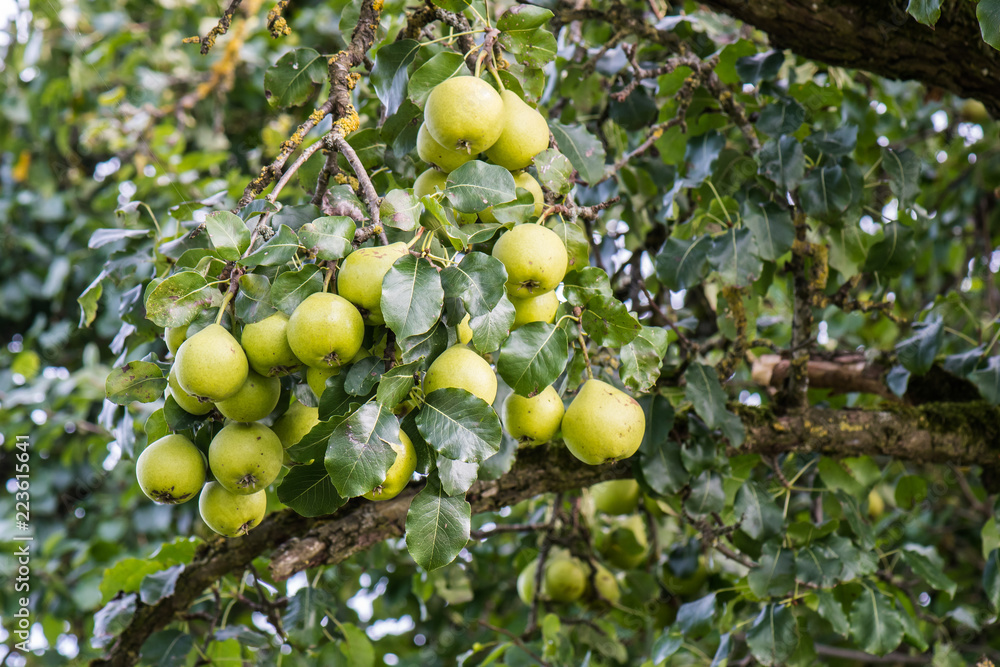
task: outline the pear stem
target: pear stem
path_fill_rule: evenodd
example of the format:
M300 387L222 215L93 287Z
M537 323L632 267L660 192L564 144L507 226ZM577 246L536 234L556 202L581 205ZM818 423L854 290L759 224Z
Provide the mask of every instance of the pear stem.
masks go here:
M324 279L323 291L325 292L329 291L329 286L336 269L338 261L334 260L327 263L326 272Z
M215 324L220 325L226 309L235 294L235 290L229 290L225 295L222 303L219 309L215 322Z
M421 237L425 230L425 227L419 227L413 238L407 243L407 247L411 249Z
M588 379L592 379L594 378L590 360L587 348L587 344L581 324L579 329L578 338L582 354L584 358L586 371Z
M491 59L491 61L487 65L488 70L496 81L500 91L501 92L505 91L505 87L499 75Z
M476 78L480 78L482 71L482 67L486 57L488 56L488 52L486 50L482 50L477 58L475 70L474 75Z

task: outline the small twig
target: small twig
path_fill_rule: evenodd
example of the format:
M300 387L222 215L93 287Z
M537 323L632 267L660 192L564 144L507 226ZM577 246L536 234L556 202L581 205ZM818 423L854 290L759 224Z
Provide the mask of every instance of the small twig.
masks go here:
M362 163L354 150L339 132L333 131L331 135L331 141L335 148L346 158L359 182L365 203L368 209L373 228L377 227L380 241L383 245L388 245L388 241L380 220L379 197Z
M267 15L266 24L271 36L276 39L282 36L289 35L291 30L282 14L291 0L279 0Z
M319 150L324 147L324 140L319 140L303 150L301 154L281 176L271 193L265 198L274 204L278 196L281 191L303 164L307 161Z
M224 12L218 23L208 32L204 38L198 37L187 38L182 41L185 43L200 43L201 47L200 51L202 55L207 55L214 45L218 37L224 35L229 29L231 25L233 17L243 0L231 0L230 4Z

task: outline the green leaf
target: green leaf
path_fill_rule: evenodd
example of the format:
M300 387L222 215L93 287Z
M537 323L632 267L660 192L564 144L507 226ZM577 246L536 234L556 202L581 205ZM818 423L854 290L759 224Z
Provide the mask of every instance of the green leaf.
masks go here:
M758 257L764 260L775 261L790 250L795 238L795 231L790 213L783 208L771 202L753 203L748 200L743 203L742 214L744 223L751 232Z
M271 284L266 275L247 273L239 277L239 290L234 301L237 318L245 324L249 324L260 321L275 313L275 309L271 305L270 295L271 291Z
M148 605L154 605L161 600L174 594L177 579L186 567L182 564L178 564L167 569L152 573L143 578L139 590L142 603Z
M336 490L323 460L318 459L309 465L293 466L281 481L277 488L277 495L279 500L302 516L312 517L330 514L347 502Z
M843 511L843 517L857 538L856 542L864 549L871 549L875 542L874 530L868 520L867 513L862 511L859 501L854 497L842 491L836 491L834 495L840 503Z
M346 658L346 667L374 667L376 656L374 647L364 630L350 623L338 623L338 627L344 635L344 641L339 647L340 651Z
M888 176L891 191L898 197L902 208L919 193L920 160L909 148L899 152L887 147L882 149L882 164Z
M781 511L771 498L766 489L754 481L748 481L741 486L735 497L734 512L740 524L740 529L753 539L763 541L780 534L783 523L783 515Z
M504 285L507 279L507 272L502 263L490 255L475 251L469 253L458 263L445 268L441 273L441 280L446 297L460 300L472 319L488 313L494 309L505 294Z
M867 273L879 273L888 277L896 277L912 266L915 254L912 229L899 223L888 223L883 228L883 238L870 248L866 261L862 270Z
M625 305L612 296L603 296L599 295L590 299L581 317L581 323L585 332L596 344L613 347L620 347L629 343L636 338L640 330L641 326Z
M663 359L668 349L669 334L665 329L651 326L642 326L637 336L621 349L619 375L624 384L637 393L644 393L651 390L659 377Z
M895 348L899 362L908 370L915 375L923 375L931 369L938 351L943 343L944 335L944 326L942 318L930 316L925 322L914 322L912 336L896 344Z
M770 604L765 606L747 633L747 645L754 658L762 665L784 665L798 648L799 638L795 618L787 606Z
M298 233L299 240L307 252L315 255L318 260L329 261L343 259L353 250L353 242L356 230L356 224L351 218L344 216L326 216L314 220L302 226Z
M135 558L126 558L105 569L99 588L102 595L101 603L106 604L120 592L131 593L139 591L143 580L149 575L165 569L165 565L157 561Z
M1000 403L1000 357L996 356L988 358L986 366L973 372L968 375L968 379L975 384L983 398L995 405Z
M823 167L812 170L802 181L799 193L803 208L808 215L825 220L836 220L847 208L851 203L852 191L851 186L843 170L839 165Z
M461 13L471 5L471 0L432 0L432 4L448 11L459 13Z
M686 638L695 638L708 632L715 624L715 616L717 608L715 592L696 600L682 604L678 609L674 625Z
M725 494L720 476L710 471L705 471L691 483L691 494L685 501L684 505L687 511L696 517L708 515L712 513L721 511L725 505Z
M712 246L712 240L707 234L690 240L684 240L673 237L669 237L655 260L657 277L664 286L671 290L677 291L690 288L702 282L708 270L708 254Z
M941 13L941 0L910 0L906 10L911 15L919 22L929 26L934 26L940 17Z
M136 612L137 602L137 595L133 593L108 602L94 616L94 626L91 644L94 648L102 648L108 644L129 625Z
M445 494L436 476L432 476L425 487L412 499L406 520L406 543L410 555L421 568L430 571L451 563L468 542L471 529L471 505L462 497L451 497Z
M661 665L668 658L673 655L683 646L684 638L682 635L670 633L661 633L653 645L651 657L654 665Z
M584 231L580 225L570 222L561 222L552 226L552 231L554 231L566 247L568 255L568 271L583 269L590 266L590 247Z
M299 304L312 294L323 290L323 274L319 267L314 264L305 264L299 271L286 271L277 276L271 288L270 295L271 304L279 310L290 316Z
M305 463L309 463L317 460L321 461L328 446L330 437L335 429L346 419L346 415L342 414L332 418L328 417L329 421L322 421L316 425L294 445L290 446L286 451L289 457L294 461ZM345 404L344 408L331 411L346 413L351 407ZM320 400L320 417L323 418L324 407L324 400ZM328 405L332 400L325 395L335 393L328 390L324 396ZM352 397L343 392L356 406L357 402L356 397Z
M396 261L386 274L383 280L381 307L387 326L400 338L405 338L429 331L439 319L443 306L444 294L439 273L428 260L407 254Z
M513 177L509 171L502 167L477 160L471 160L448 174L445 195L457 211L464 213L477 213L491 206L516 199L516 187Z
M399 423L391 411L373 401L362 406L336 428L331 435L325 458L325 466L338 493L345 498L352 498L369 492L385 480L387 471L395 461L396 453L391 444L399 445Z
M414 375L423 363L421 358L408 363L394 366L382 375L377 390L377 402L390 410L406 398L416 382Z
M228 261L236 261L249 246L251 235L244 221L229 211L218 211L207 215L205 222L206 228L213 247L221 258Z
M805 120L805 110L794 98L776 101L763 107L756 122L757 129L771 136L789 135L795 133Z
M417 69L410 78L408 86L408 98L419 107L423 108L429 94L438 84L459 74L465 69L465 60L462 55L453 51L442 51L431 58Z
M771 50L751 56L740 57L736 62L736 71L742 81L756 85L763 81L775 78L785 60L783 52Z
M472 345L482 353L497 351L510 334L510 330L515 318L515 310L513 304L505 294L492 310L477 317L470 319L469 325L473 332Z
M983 570L982 583L986 596L993 608L1000 607L1000 550L994 548L990 553Z
M380 357L370 356L356 362L346 369L343 374L345 375L344 388L350 395L362 397L368 396L375 388L379 381L385 363Z
M503 32L511 33L522 32L529 33L540 27L546 25L555 15L549 10L538 6L524 4L511 6L497 19L497 29Z
M795 585L794 557L792 551L784 548L776 542L768 542L764 546L756 568L752 569L747 576L748 585L752 593L759 598L784 595L791 591Z
M568 126L554 121L549 121L549 127L558 145L558 150L569 159L583 181L590 184L596 183L604 177L606 153L603 146L599 140L587 131L585 127L581 125Z
M893 607L889 598L876 589L866 586L863 592L854 602L850 615L851 637L864 652L882 656L892 651L902 642L903 630L898 613Z
M421 47L419 42L409 39L392 42L380 47L375 55L375 63L371 75L371 81L378 97L385 107L384 114L387 117L394 115L406 98L407 86L407 67L413 61Z
M105 390L107 399L118 405L126 405L131 402L150 403L161 397L167 385L167 380L158 366L151 362L133 361L111 371L106 380Z
M910 543L904 545L903 549L899 552L902 559L917 575L933 588L947 593L950 597L954 598L958 585L945 573L940 564L940 557L933 546L924 546Z
M379 207L380 219L385 226L406 232L414 230L418 224L421 211L421 204L411 193L401 189L395 189L389 191L382 200Z
M869 236L863 233L858 224L846 224L839 227L830 229L827 237L830 243L829 258L829 266L838 271L846 278L853 277L859 270L867 255L866 240Z
M822 543L836 553L840 559L844 569L841 575L842 581L850 581L874 573L879 565L874 553L867 549L858 549L848 538L838 535L829 535Z
M712 243L708 255L708 263L720 276L725 283L736 286L744 286L755 282L762 272L763 267L760 259L754 251L753 235L750 229L744 228L732 228L712 239Z
M431 392L417 414L416 422L420 435L437 452L447 458L468 463L480 463L500 451L502 432L499 419L491 407L483 400L460 388L443 388Z
M437 458L437 469L442 488L448 496L464 495L476 480L479 467L479 463L468 463L460 461L455 461L440 455Z
M113 228L97 229L91 236L88 243L88 248L92 249L96 249L108 244L125 239L145 237L149 236L150 230Z
M983 39L988 44L994 48L1000 50L1000 0L980 0L976 9L977 18L979 22Z
M90 327L96 317L101 297L103 293L103 279L106 275L103 271L91 283L77 299L81 309L78 326L82 328Z
M189 324L206 308L221 305L221 295L217 288L209 287L205 277L193 271L180 271L160 282L148 295L145 302L146 318L161 328L185 326Z
M759 173L774 182L782 192L795 189L802 180L805 173L805 162L803 149L801 143L793 136L785 135L771 140L763 145L759 154L760 167Z
M742 423L737 416L726 409L726 396L720 384L714 368L701 364L691 364L685 372L684 377L686 383L685 398L692 402L696 413L702 418L710 429L720 428L734 447L742 444L745 433Z
M846 124L833 131L825 131L812 134L806 140L808 144L818 151L828 155L841 156L850 154L855 148L857 143L858 127L852 124Z
M438 320L430 330L424 333L401 340L397 337L397 342L403 351L403 362L408 363L422 357L435 358L449 346L449 336L448 329L442 321Z
M686 146L684 160L687 165L686 175L684 179L684 185L691 187L696 187L712 176L713 171L718 158L725 145L725 138L718 132L712 130L701 135L689 139Z
M829 622L834 631L843 637L847 637L850 628L847 616L840 601L839 602L835 596L831 591L824 590L820 590L815 593L818 599L817 613L828 622Z
M924 500L927 496L927 483L924 478L916 475L907 475L902 477L897 481L894 493L895 504L902 510L912 510L916 505Z
M687 484L690 478L680 458L680 445L671 437L654 442L643 443L638 463L643 481L658 495L669 495L677 493ZM668 402L661 396L655 396L652 406L657 416L669 410L671 423L673 411Z
M592 267L588 266L578 270L569 272L564 279L563 294L571 306L585 308L591 299L597 296L611 297L613 294L607 273L599 267Z
M533 396L555 381L564 370L568 359L568 337L564 330L552 324L543 322L531 322L513 331L502 346L497 364L498 373L515 392L523 396Z
M273 266L285 264L291 260L298 251L299 243L297 236L288 225L281 225L278 231L274 236L252 253L239 261L240 265L249 268L261 266Z
M546 189L562 195L568 194L573 185L572 179L573 165L567 157L555 149L546 149L534 157L534 163L539 179L540 184ZM516 7L526 7L530 5L516 5Z
M499 42L505 49L518 56L519 64L528 69L541 69L554 59L558 48L556 39L552 32L542 26L534 30L526 31L522 30L502 32L499 37Z
M303 105L316 92L328 76L327 59L311 48L297 48L285 54L272 66L267 69L264 77L265 97L272 106L283 108Z
M142 664L157 667L180 667L186 664L189 655L194 647L194 635L179 630L171 629L157 632L153 634L143 643L140 653Z
M796 554L796 576L799 581L815 584L822 587L830 587L839 579L844 567L836 553L822 545L815 544L799 550Z
M818 462L818 473L825 486L832 490L842 490L854 497L861 497L865 491L864 485L856 479L853 472L840 460L827 457L822 457Z

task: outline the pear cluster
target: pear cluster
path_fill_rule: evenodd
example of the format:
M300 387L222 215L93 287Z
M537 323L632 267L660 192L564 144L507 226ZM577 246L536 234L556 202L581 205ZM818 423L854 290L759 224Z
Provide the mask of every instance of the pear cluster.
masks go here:
M539 597L544 600L560 603L569 603L586 600L595 603L617 603L622 595L616 576L601 564L587 562L564 549L556 548L551 551L545 563L541 579L542 586ZM536 595L539 563L537 558L530 562L520 571L516 584L519 598L527 605L531 606Z

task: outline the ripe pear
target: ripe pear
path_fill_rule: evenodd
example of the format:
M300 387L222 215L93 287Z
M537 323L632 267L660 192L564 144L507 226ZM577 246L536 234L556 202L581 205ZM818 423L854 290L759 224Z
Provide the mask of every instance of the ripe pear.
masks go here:
M164 336L165 342L171 355L176 355L177 351L180 346L187 338L188 325L176 327L169 327L165 329Z
M297 306L290 317L286 333L289 344L295 356L308 366L318 368L329 368L342 366L360 350L364 335L364 321L357 309L350 301L338 295L323 292L310 295Z
M598 600L614 603L618 603L621 597L621 593L620 588L614 574L602 565L598 564L593 578Z
M541 214L544 207L544 193L538 181L529 173L522 171L513 174L516 188L522 188L529 191L532 195L535 203L533 215L537 217ZM498 223L498 220L493 212L493 207L491 206L479 213L480 220L485 223Z
M546 563L542 592L545 597L557 602L572 602L579 599L586 591L588 584L587 572L578 559L568 556L557 556Z
M536 110L523 101L517 94L510 90L504 90L500 95L503 102L503 128L499 137L491 147L485 150L487 157L494 163L512 171L523 169L529 166L536 155L549 146L549 129L545 118Z
M437 389L452 387L462 388L490 404L495 400L497 389L497 381L496 376L489 363L471 349L459 343L447 349L432 362L423 380L423 390L426 395Z
M472 340L473 334L470 324L470 314L467 312L457 327L457 332L458 338L461 344L467 344Z
M419 198L439 191L443 192L446 188L447 175L437 169L431 168L421 173L416 179L413 186L413 193L415 197Z
M410 438L400 429L399 436L401 444L389 443L396 454L395 460L387 472L385 480L378 487L363 495L366 499L374 501L388 500L399 494L407 485L416 467L417 459L415 448Z
M432 137L425 124L421 124L416 140L418 156L421 160L439 168L446 173L450 172L471 160L475 156L466 151L456 150L443 146Z
M621 569L633 569L638 567L646 561L649 551L648 537L645 523L641 515L632 515L621 521L618 525L605 539L601 547L601 552L610 563Z
M204 401L218 402L231 396L238 391L246 379L249 366L245 353L236 340L225 328L218 324L211 324L186 340L179 348L175 356L174 366L179 387L188 394Z
M536 585L536 579L539 562L537 558L529 563L519 574L516 582L516 586L519 598L527 605L531 606L535 597Z
M337 287L338 293L356 306L367 323L373 325L385 324L381 309L382 282L386 274L396 260L408 253L408 248L405 243L399 242L386 246L361 248L351 253L342 263L337 276Z
M600 380L589 379L567 408L562 424L562 432L565 443L570 452L584 463L595 465L629 458L639 447L643 438L645 427L645 418L642 408L631 396Z
M214 403L207 401L201 401L197 398L190 395L183 391L177 382L176 375L176 365L171 367L168 376L168 385L171 395L180 408L192 415L200 416L208 413L213 409Z
M868 496L868 514L873 519L879 519L885 511L885 502L878 490L872 489Z
M536 297L516 298L511 298L515 311L515 318L510 330L512 331L530 322L540 322L553 323L560 302L554 290Z
M320 422L318 415L318 408L306 406L298 401L294 401L285 413L277 419L271 429L278 438L284 450L294 446Z
M208 482L202 491L199 501L199 508L202 519L213 531L227 537L235 537L244 535L261 522L266 512L267 502L265 491L244 495L234 494L217 482Z
M638 506L640 490L638 483L633 479L623 479L619 480L612 480L596 484L590 487L590 494L594 501L595 509L608 515L626 515L635 512Z
M258 322L247 324L242 330L241 343L251 368L259 374L268 377L278 377L286 375L298 369L302 365L289 346L286 335L289 317L280 311Z
M568 264L568 255L564 244L556 233L539 224L520 224L503 234L493 247L492 255L503 263L507 271L508 277L506 284L508 294L516 298L536 297L555 289L565 276Z
M252 422L263 419L273 411L277 405L281 391L280 379L276 377L266 377L250 369L243 385L237 393L227 399L216 403L216 407L226 418L239 422Z
M209 465L217 481L232 493L240 495L248 495L265 489L279 475L283 458L283 448L277 435L268 427L258 423L237 423L228 424L216 434L209 447Z
M485 81L473 76L458 76L447 80L437 85L428 96L424 110L424 123L431 136L443 147L473 155L484 151L495 143L503 131L504 103L500 95Z
M195 496L205 483L207 465L203 453L185 436L174 434L162 437L145 448L136 461L136 476L143 493L152 500L161 504L178 504L186 502Z
M503 405L502 412L503 423L510 436L525 444L535 445L547 442L556 436L565 411L562 401L555 389L551 385L532 397L527 397L512 393L508 396Z

